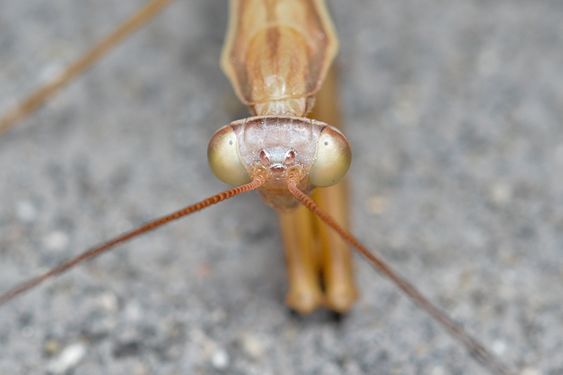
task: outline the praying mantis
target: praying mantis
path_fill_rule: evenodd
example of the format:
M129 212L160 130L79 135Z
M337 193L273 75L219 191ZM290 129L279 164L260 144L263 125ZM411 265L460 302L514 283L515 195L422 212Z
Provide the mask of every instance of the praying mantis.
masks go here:
M205 369L209 366L223 367L227 353L236 369L248 360L254 368L271 370L306 356L304 349L313 350L317 360L290 368L289 372L343 368L349 372L393 371L408 372L412 365L420 371L481 370L469 360L458 360L462 353L447 337L437 338L439 330L431 327L432 343L447 342L454 354L443 355L440 362L427 363L432 347L419 347L429 339L415 331L429 323L406 302L400 302L383 280L361 271L362 299L357 311L343 323L349 341L362 347L361 354L336 341L338 334L330 326L312 327L289 320L281 309L283 273L275 222L257 200L242 196L239 202L232 201L148 238L127 246L129 250L105 257L54 283L47 295L23 298L10 312L3 312L2 322L20 320L23 332L8 332L10 355L22 358L21 369L41 367L41 350L47 350L45 363L57 357L58 351L44 346L86 341L87 353L82 360L83 366L99 366L92 352L112 351L110 362L155 373L155 362L165 368ZM205 159L199 164L190 156L204 155L208 138L220 124L229 123L234 100L223 93L230 90L216 63L223 31L204 21L220 19L225 25L224 4L178 5L151 26L117 52L78 82L32 121L43 123L2 139L2 161L14 163L8 154L23 157L12 168L4 167L4 181L15 181L6 185L7 218L6 255L30 277L35 269L66 257L76 248L83 248L137 222L201 197L201 192L219 191L220 186L207 170ZM441 242L424 231L404 232L411 225L405 216L418 215L432 228L432 213L418 214L416 205L404 211L397 195L379 193L376 170L398 179L409 176L388 171L400 160L400 152L386 161L379 153L364 154L382 142L380 129L369 128L378 117L364 107L371 103L360 94L344 101L360 112L345 120L351 129L355 118L363 120L362 135L351 135L355 158L364 165L352 179L365 178L373 183L355 203L370 222L357 216L358 233L376 247L388 245L391 258L417 257L412 268L418 268L419 255L404 255L411 248L422 251L419 241L406 242L405 236L412 236L439 248ZM84 114L74 116L75 101L91 108L93 97L101 96L96 85L108 82L109 103L117 113L93 107L90 121ZM404 92L396 91L395 116L409 126L409 89L402 86ZM100 78L104 64L112 67L119 54L137 61L145 75L137 74L129 64L117 65L108 81ZM31 175L47 175L43 187L29 194L20 166ZM421 283L440 276L438 265L425 264L426 271L413 269ZM185 78L165 77L153 67L167 64L184 70ZM150 43L156 48L136 60L130 49L137 43ZM394 232L383 216L400 213L402 230ZM397 345L397 357L388 361L375 355L391 352L379 345ZM454 287L444 293L453 305L465 303ZM92 315L102 315L107 321L108 327L88 327ZM50 304L39 316L31 312L41 303L27 298L42 298ZM194 24L192 34L174 29L174 22ZM8 269L1 284L11 284L21 276ZM272 357L267 360L249 342L259 341ZM189 344L163 345L163 341L173 340L179 332ZM368 326L378 330L389 323L388 332L365 337ZM451 269L449 275L459 286L467 275ZM341 59L342 71L359 62L347 55ZM41 260L31 249L34 241L47 250ZM175 40L186 46L183 50L161 51ZM85 299L74 307L69 300L59 301L65 294ZM162 323L165 327L152 338L140 330L155 330ZM146 191L132 192L145 184L152 186L157 196ZM47 224L34 240L30 235L37 231L38 221ZM65 307L78 312L64 316L56 311ZM142 109L131 110L133 98L140 99ZM139 154L128 154L123 137ZM449 279L447 270L435 284L442 285ZM388 342L401 332L408 332L394 344ZM508 340L497 339L496 344L500 352ZM124 330L112 337L113 323ZM41 150L43 143L56 142L55 147ZM400 320L390 324L384 315L392 315ZM46 332L37 333L41 323L50 326ZM378 224L386 228L379 234L373 233ZM54 201L44 195L53 194L64 202ZM353 88L344 86L344 94L352 95ZM177 110L180 118L165 120ZM65 182L73 174L77 184ZM175 165L167 172L161 165ZM129 348L133 355L119 355ZM374 297L384 294L389 302ZM455 258L467 255L457 250ZM80 102L89 90L95 91ZM399 302L405 311L396 311ZM123 205L119 214L114 206ZM502 187L495 194L502 197ZM139 208L139 198L146 206ZM401 360L401 353L411 353ZM140 297L128 299L130 293ZM82 308L86 315L77 316Z

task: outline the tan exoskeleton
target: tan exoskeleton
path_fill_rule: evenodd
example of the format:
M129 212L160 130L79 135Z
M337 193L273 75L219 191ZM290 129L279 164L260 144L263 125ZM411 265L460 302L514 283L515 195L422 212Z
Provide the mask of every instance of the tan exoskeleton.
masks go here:
M350 146L344 136L330 125L303 117L313 108L316 93L320 90L337 51L338 41L323 1L232 1L227 37L222 56L222 66L239 97L258 116L234 122L218 131L211 141L208 154L211 167L217 176L225 182L235 184L248 182L259 173L266 177L266 182L259 190L269 204L278 210L283 236L289 277L288 306L302 313L310 312L323 303L332 310L343 313L350 309L357 295L352 273L350 252L341 239L332 238L323 225L320 233L314 230L314 219L304 208L296 209L297 202L287 189L287 180L294 179L302 190L310 191L312 187L326 187L336 185L346 172L351 161ZM340 184L323 195L323 205L339 222L346 226L344 185ZM327 114L326 109L337 104L329 91L318 114ZM339 122L338 113L322 119Z
M329 70L337 50L337 40L323 0L232 0L230 21L222 64L238 95L255 116L233 122L217 131L209 143L208 155L211 168L221 180L237 186L152 221L92 248L48 271L22 283L0 295L0 305L48 279L113 248L117 245L180 218L241 193L258 189L268 204L279 212L289 275L288 305L299 312L307 313L322 305L338 312L348 312L357 296L348 245L352 245L369 263L396 284L403 292L437 321L492 373L509 374L511 370L498 361L495 356L425 297L418 290L348 232L347 224L345 187L341 181L351 162L351 148L340 131L333 127L339 125L334 75ZM141 11L69 68L53 82L34 93L17 108L0 120L0 130L4 130L30 112L127 34L151 17L169 1L153 0ZM314 194L318 204L306 195L316 187L325 187ZM318 121L304 117L313 109L316 96L318 102L313 115Z

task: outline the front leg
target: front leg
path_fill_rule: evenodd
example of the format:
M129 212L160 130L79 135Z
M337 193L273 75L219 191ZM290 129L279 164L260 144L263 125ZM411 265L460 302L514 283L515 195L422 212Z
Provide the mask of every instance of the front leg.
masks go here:
M322 304L323 300L319 276L319 267L317 251L317 245L315 239L312 216L310 212L304 206L300 206L295 209L287 211L279 212L279 217L285 253L289 285L286 300L287 305L292 309L302 314L307 314L313 311Z

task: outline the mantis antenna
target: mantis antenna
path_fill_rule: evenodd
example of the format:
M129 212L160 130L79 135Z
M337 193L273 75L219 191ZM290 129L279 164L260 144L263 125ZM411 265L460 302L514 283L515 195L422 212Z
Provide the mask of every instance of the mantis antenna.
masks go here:
M181 218L202 210L210 206L231 198L242 193L249 192L258 188L263 185L265 181L263 177L259 176L247 184L237 186L209 197L196 203L155 219L92 248L73 258L66 260L57 266L42 274L27 280L0 295L0 306L8 302L17 296L37 286L47 280L63 273L78 264L91 259L114 248L115 246L129 241L144 234L152 231L164 225Z
M504 375L514 374L514 372L505 365L491 352L475 338L470 335L447 315L427 298L415 287L392 268L378 255L371 251L360 242L351 234L341 226L328 214L321 209L314 201L298 188L294 180L289 180L288 184L288 188L292 195L319 218L336 232L355 249L377 270L383 274L388 278L399 288L416 304L429 314L447 330L449 334L462 344L473 357L485 367L495 374Z
M150 20L172 0L152 0L142 8L123 22L112 32L100 41L92 48L85 53L51 81L40 87L4 115L0 117L0 134L6 132L18 122L22 120L37 109L63 87L105 55L122 40L145 24Z

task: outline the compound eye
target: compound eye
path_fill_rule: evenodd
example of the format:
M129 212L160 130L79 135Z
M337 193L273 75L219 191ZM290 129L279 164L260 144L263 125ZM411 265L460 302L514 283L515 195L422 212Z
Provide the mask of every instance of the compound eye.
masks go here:
M346 174L351 162L351 151L350 146L344 135L334 128L326 126L322 131L318 141L316 157L310 171L310 181L314 186L323 187L334 185Z
M208 146L208 162L213 172L219 179L228 184L234 185L238 185L250 182L251 178L241 161L238 150L238 144L236 135L231 127L227 125L216 132L211 139Z

